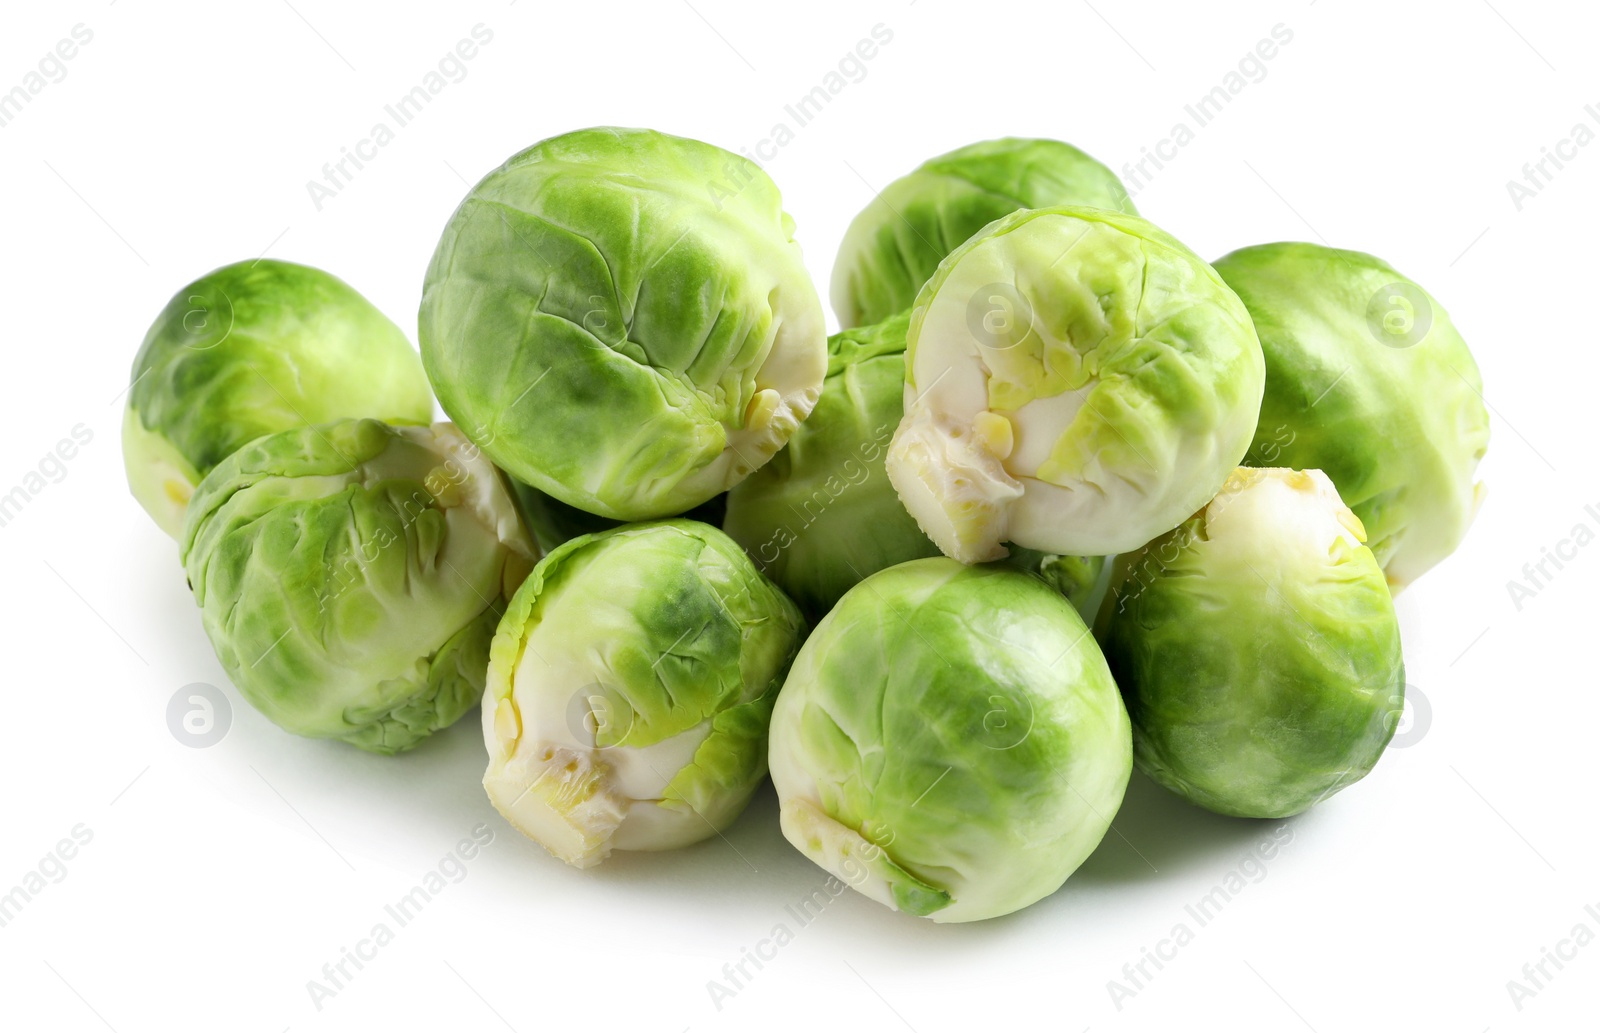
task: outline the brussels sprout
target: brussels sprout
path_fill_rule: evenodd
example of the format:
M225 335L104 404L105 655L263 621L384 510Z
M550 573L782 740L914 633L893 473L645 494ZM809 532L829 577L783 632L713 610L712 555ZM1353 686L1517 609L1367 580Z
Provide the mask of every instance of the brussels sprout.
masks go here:
M770 761L784 835L798 849L862 893L894 909L944 922L972 921L1013 912L1055 891L1100 842L1119 806L1133 765L1128 719L1103 658L1077 613L1047 584L1001 566L967 567L939 556L906 563L872 575L850 590L814 630L797 657L773 713Z
M844 331L828 340L829 361L824 389L814 411L775 458L729 492L725 530L747 550L756 563L810 614L824 614L847 590L869 574L901 562L940 554L901 504L884 471L884 453L902 414L908 312L874 326Z
M1367 530L1368 543L1395 591L1410 583L1452 552L1465 535L1483 496L1483 485L1473 479L1489 442L1489 424L1478 367L1447 313L1426 291L1375 256L1302 243L1278 243L1240 249L1219 260L1214 267L1238 294L1255 322L1266 360L1266 388L1249 465L1322 469Z
M770 458L814 407L826 367L824 316L775 184L754 163L708 144L645 130L600 128L554 137L517 154L473 188L447 225L426 277L419 327L424 363L444 408L495 462L516 478L584 511L618 520L639 520L681 513L727 489ZM735 183L732 194L707 183Z
M515 479L511 479L512 486L523 509L528 526L542 552L547 553L575 537L607 530L620 526L623 522L595 515L569 505ZM686 512L683 517L717 526L721 524L726 511L726 495L720 495Z
M621 522L592 514L571 506L513 478L509 478L511 485L522 508L527 525L541 552L547 554L563 543L579 536L611 529L620 526Z
M1385 750L1403 705L1404 674L1398 624L1381 569L1366 546L1361 522L1341 501L1331 482L1322 472L1240 468L1211 503L1189 520L1132 555L1121 557L1096 627L1133 723L1135 760L1152 778L1189 800L1221 814L1280 818L1300 812L1365 776Z
M1010 566L1038 576L1068 600L1086 621L1093 620L1106 580L1107 557L1101 556L1084 557L1049 554L1012 545L1005 563Z
M945 256L992 221L1021 209L1065 205L1080 205L1137 214L1124 186L1108 168L1070 144L1054 140L1008 138L975 143L932 159L887 186L850 224L835 261L830 288L831 303L843 327L876 323L911 306L921 288Z
M500 474L453 426L391 427L374 420L351 420L285 431L253 441L221 462L196 488L184 527L183 558L208 637L240 693L277 725L303 736L340 739L372 752L398 753L459 718L480 698L495 622L537 556Z
M131 493L162 529L176 539L181 533L188 500L199 480L239 447L265 434L348 417L373 417L393 423L426 424L433 418L433 400L418 356L400 329L346 283L315 268L265 259L222 267L177 292L150 327L133 366L121 437Z
M871 327L846 330L829 339L829 365L823 393L812 414L774 459L729 491L724 529L747 550L758 566L813 617L826 613L848 589L870 574L902 562L941 554L901 503L883 469L886 446L903 413L907 311ZM1104 560L1050 555L1014 548L1011 561L1017 568L1040 574L1081 609L1100 572Z
M910 513L945 554L968 564L1004 557L1003 541L1064 556L1124 553L1171 529L1214 495L1244 455L1255 429L1264 375L1260 348L1245 307L1208 265L1163 231L1136 217L1088 208L1062 207L1016 213L997 221L946 257L919 296L908 333L905 415L888 449L887 474Z
M613 850L656 850L688 845L713 835L736 819L766 771L766 737L774 698L805 630L799 612L722 532L705 524L682 519L620 528L571 540L546 556L516 595L499 626L491 651L482 723L490 759L483 781L490 800L512 825L568 864L584 868L601 862Z

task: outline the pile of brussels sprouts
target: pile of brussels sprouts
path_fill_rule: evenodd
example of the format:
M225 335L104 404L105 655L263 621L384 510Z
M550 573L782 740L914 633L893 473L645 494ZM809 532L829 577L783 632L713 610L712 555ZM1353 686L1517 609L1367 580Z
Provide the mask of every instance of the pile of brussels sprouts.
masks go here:
M733 822L770 769L789 842L884 906L944 922L1011 913L1055 891L1095 848L1118 811L1134 763L1166 788L1219 814L1277 818L1300 812L1365 776L1385 749L1404 703L1402 649L1391 595L1452 552L1473 518L1489 428L1476 364L1443 308L1419 286L1374 256L1298 242L1250 246L1209 263L1139 214L1110 170L1065 142L1025 139L982 142L933 159L890 185L849 226L833 270L831 298L843 330L831 337L777 188L759 166L712 145L644 130L597 128L551 138L514 156L472 188L445 228L423 282L419 359L400 330L340 279L304 266L262 259L221 268L179 291L151 328L133 368L122 442L132 494L178 544L214 651L243 696L284 729L388 754L410 748L481 704L488 797L507 821L570 865L699 842ZM432 423L435 396L453 422Z

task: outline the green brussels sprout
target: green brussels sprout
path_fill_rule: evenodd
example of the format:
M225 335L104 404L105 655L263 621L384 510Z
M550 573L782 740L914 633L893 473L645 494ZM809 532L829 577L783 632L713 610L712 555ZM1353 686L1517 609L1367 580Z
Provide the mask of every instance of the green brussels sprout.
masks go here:
M558 135L517 154L475 186L450 219L427 272L419 326L423 361L445 411L508 474L574 507L615 520L641 520L681 513L730 488L779 449L816 403L826 366L824 317L775 185L755 163L708 144L645 130L599 128Z
M885 450L902 414L908 311L874 326L844 331L828 339L829 359L824 389L814 411L770 462L730 490L724 529L745 548L761 569L810 614L825 614L849 588L877 570L940 553L901 504L883 469Z
M1260 347L1245 307L1209 266L1168 234L1138 217L1078 206L1017 212L994 223L950 254L920 293L908 330L905 415L887 451L886 472L907 509L945 554L968 564L1004 557L1003 541L1059 555L1092 556L1125 552L1172 528L1213 497L1251 444L1265 375Z
M724 528L774 581L811 616L826 614L844 593L868 575L903 562L941 554L899 500L883 469L886 446L903 413L906 333L910 315L908 311L871 327L850 329L830 337L828 370L823 393L813 412L774 459L729 491ZM1023 570L1039 574L1082 609L1102 567L1104 559L1058 556L1014 548L1009 562Z
M1119 561L1096 628L1133 722L1135 757L1140 768L1161 784L1196 804L1224 814L1267 818L1297 814L1365 776L1383 754L1403 707L1404 673L1399 630L1389 589L1357 519L1322 472L1240 468L1211 503L1182 525Z
M500 473L451 425L392 427L375 420L350 420L284 431L255 440L225 459L200 482L190 503L182 541L183 559L205 628L221 663L244 697L278 725L301 736L339 739L378 754L402 751L461 717L482 695L490 641L505 604L538 557Z
M186 506L198 481L241 446L265 434L345 418L372 417L392 423L427 424L433 416L433 399L418 356L400 329L350 286L320 269L262 258L222 267L177 292L151 326L133 365L121 440L131 493L164 531L176 539L182 532Z
M1091 621L1098 608L1100 590L1104 588L1107 556L1069 556L1044 553L1012 545L1005 564L1040 577L1070 602L1085 621Z
M835 261L830 288L830 300L843 328L875 323L910 307L943 258L989 223L1018 210L1063 205L1079 205L1137 214L1124 186L1110 169L1068 143L1049 139L1006 138L975 143L934 158L888 185L849 225Z
M710 525L680 519L619 528L573 539L546 555L513 599L492 642L482 722L490 759L482 782L493 805L513 826L568 864L589 868L616 850L662 850L687 845L714 835L738 817L766 770L766 738L774 699L805 628L796 606L760 574L732 540Z
M1013 912L1055 891L1100 842L1120 805L1133 765L1128 718L1100 651L1076 611L1047 584L1000 565L969 567L935 556L876 572L846 593L804 644L777 700L771 730L770 763L785 838L810 858L862 893L894 909L944 922L972 921Z
M577 537L611 529L620 526L622 522L595 515L565 504L559 500L513 478L508 478L521 507L529 530L542 553L547 554L563 543Z
M1277 243L1239 249L1215 263L1215 268L1242 299L1258 330L1266 362L1266 388L1249 464L1323 470L1368 531L1368 543L1395 591L1404 587L1454 551L1467 532L1485 491L1474 475L1488 445L1489 425L1479 369L1444 308L1419 286L1374 256L1304 243Z
M622 526L623 522L595 515L566 504L555 498L512 478L512 486L522 507L527 524L543 554L574 538ZM688 511L683 517L716 526L721 524L726 510L726 497L725 493Z

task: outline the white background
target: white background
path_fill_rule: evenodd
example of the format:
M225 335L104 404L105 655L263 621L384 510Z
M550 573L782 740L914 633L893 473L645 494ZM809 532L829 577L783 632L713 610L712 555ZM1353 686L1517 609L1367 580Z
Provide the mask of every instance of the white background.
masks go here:
M1505 985L1582 922L1600 935L1600 850L1591 791L1600 717L1594 660L1600 544L1585 547L1518 609L1506 585L1581 524L1600 531L1595 422L1598 144L1587 147L1519 210L1505 186L1600 106L1596 17L1576 3L1122 3L688 3L357 5L317 1L7 4L0 18L0 92L15 86L79 22L94 38L0 135L0 291L5 299L0 493L11 490L78 423L94 438L0 534L5 606L0 892L19 882L80 822L93 838L0 933L0 1027L19 1030L591 1029L640 1031L1029 1028L1064 1030L1593 1029L1600 943L1587 946L1518 1010ZM1368 779L1292 823L1293 840L1203 929L1187 914L1275 825L1212 817L1135 778L1112 835L1061 892L1016 916L969 926L935 926L847 894L804 929L785 911L825 879L780 837L770 788L725 837L670 855L619 856L587 873L562 867L499 820L478 785L485 757L475 716L395 760L283 734L240 701L211 654L170 543L127 495L119 447L120 393L146 326L176 289L217 265L266 253L335 271L413 333L422 275L440 230L468 184L532 141L589 124L641 125L751 149L880 22L894 34L854 81L769 162L819 285L847 222L880 187L929 156L977 139L1015 133L1066 138L1118 168L1158 142L1280 22L1293 41L1135 197L1142 212L1208 257L1267 239L1317 239L1379 253L1440 297L1476 353L1494 417L1486 504L1461 550L1399 598L1410 683L1429 708ZM479 822L495 841L319 1012L306 987ZM306 189L480 22L494 40L320 212ZM234 705L229 734L209 750L186 747L167 728L168 699L194 681L220 685ZM1106 986L1183 921L1196 936L1118 1009ZM719 1011L706 987L782 922L795 934Z

